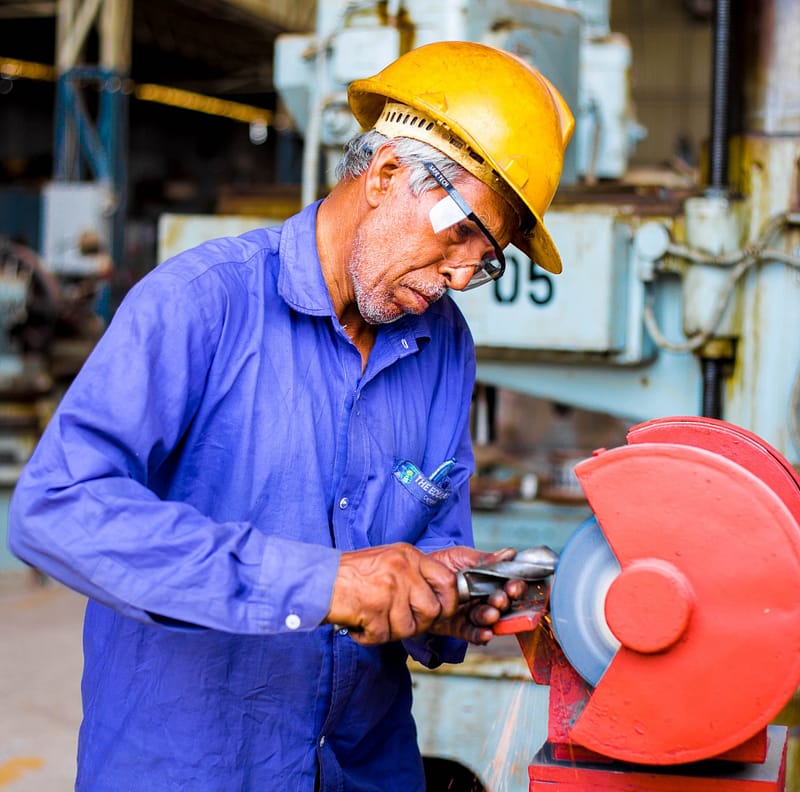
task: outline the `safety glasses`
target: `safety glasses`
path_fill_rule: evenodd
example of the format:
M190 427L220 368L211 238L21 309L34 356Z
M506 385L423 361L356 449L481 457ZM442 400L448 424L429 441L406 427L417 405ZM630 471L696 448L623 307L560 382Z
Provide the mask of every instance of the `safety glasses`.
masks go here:
M476 288L486 283L499 279L505 271L505 259L501 248L493 236L453 185L434 163L425 161L423 165L440 186L446 191L447 195L433 206L429 214L434 233L438 235L446 229L468 220L474 223L493 248L492 253L487 253L477 262L467 262L458 266L473 266L474 272L464 291Z

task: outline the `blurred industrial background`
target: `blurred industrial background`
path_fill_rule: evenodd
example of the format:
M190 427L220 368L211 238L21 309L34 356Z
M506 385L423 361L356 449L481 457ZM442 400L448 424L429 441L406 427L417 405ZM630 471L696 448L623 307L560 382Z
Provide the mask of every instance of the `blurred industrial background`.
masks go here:
M800 258L798 164L800 153L800 5L793 0L439 0L0 0L0 574L0 686L5 685L0 721L0 789L67 790L74 748L69 730L76 721L80 604L11 557L5 543L7 500L43 425L129 287L166 256L197 241L281 220L325 191L337 153L355 128L342 96L349 80L375 72L408 48L438 39L469 39L495 44L529 59L558 85L579 122L548 223L565 260L565 274L553 279L514 250L504 280L458 298L477 339L479 365L473 424L479 468L473 489L476 541L486 547L545 543L558 549L589 511L571 467L595 448L622 445L632 424L668 414L725 418L762 436L796 467L800 461ZM471 661L449 679L417 670L420 736L426 755L457 764L490 791L525 789L527 756L544 740L546 708L513 645L507 657L471 653ZM74 627L59 677L48 673L55 651L48 638L67 623ZM510 735L498 726L510 709L526 711L525 726ZM37 678L60 693L30 698L20 693ZM47 723L62 731L48 739ZM794 723L790 701L783 720ZM457 723L443 728L444 712Z

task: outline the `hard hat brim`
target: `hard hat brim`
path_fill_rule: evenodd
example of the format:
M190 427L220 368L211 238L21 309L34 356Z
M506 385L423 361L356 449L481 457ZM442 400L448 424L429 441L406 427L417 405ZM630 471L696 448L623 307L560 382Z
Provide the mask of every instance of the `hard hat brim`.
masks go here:
M553 274L560 274L563 268L560 255L553 240L541 219L537 217L537 224L532 235L525 235L518 233L512 237L512 244L529 257L532 261L543 269Z

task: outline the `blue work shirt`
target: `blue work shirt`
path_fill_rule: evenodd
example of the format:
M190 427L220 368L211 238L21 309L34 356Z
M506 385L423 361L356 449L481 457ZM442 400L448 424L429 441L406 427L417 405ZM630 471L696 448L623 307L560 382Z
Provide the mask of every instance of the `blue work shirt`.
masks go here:
M84 628L83 720L79 740L78 790L97 792L235 792L313 789L318 770L323 791L422 790L422 769L413 721L407 651L426 664L462 660L465 646L460 640L429 637L365 648L325 624L340 552L404 540L424 550L472 543L468 485L473 463L468 420L474 377L474 349L465 321L448 296L425 312L380 327L367 366L334 315L316 251L316 203L283 224L204 244L164 262L133 287L57 409L16 487L10 513L11 547L21 558L89 597ZM457 460L445 480L431 483L431 472L451 457Z

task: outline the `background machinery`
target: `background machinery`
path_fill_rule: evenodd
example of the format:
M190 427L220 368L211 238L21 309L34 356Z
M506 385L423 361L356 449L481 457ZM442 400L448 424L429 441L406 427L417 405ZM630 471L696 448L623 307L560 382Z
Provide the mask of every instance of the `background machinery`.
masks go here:
M441 39L470 39L501 46L529 60L557 85L576 115L576 133L568 150L562 185L547 216L558 246L569 265L562 276L553 279L512 248L509 273L495 288L457 296L480 347L481 382L639 420L665 414L704 412L748 427L795 460L800 452L798 425L798 362L800 358L797 245L798 61L790 40L800 24L800 11L787 2L716 4L712 112L706 186L692 194L658 185L630 184L624 179L631 150L644 132L633 117L628 86L633 54L625 38L609 31L609 2L523 2L451 0L435 4L419 2L352 2L331 0L318 4L316 33L277 38L274 82L305 138L303 184L305 202L326 189L323 179L342 144L358 129L347 108L345 89L351 80L377 71L408 48Z
M278 38L274 78L281 98L304 138L303 203L323 193L341 146L357 129L346 105L348 82L376 72L407 49L441 39L475 40L505 48L530 61L556 84L576 114L576 132L568 150L562 184L546 219L566 266L563 275L553 278L512 247L505 252L510 266L501 282L456 297L472 329L478 349L480 397L476 403L476 440L491 440L497 389L619 417L630 425L667 415L704 416L708 423L679 423L631 434L630 445L578 464L567 458L565 475L590 502L519 502L497 512L474 511L476 542L485 547L545 545L562 550L561 589L589 588L588 600L572 604L577 623L594 607L593 638L574 626L562 629L583 654L598 641L604 653L593 659L604 679L595 690L564 656L558 640L535 640L543 655L525 648L536 681L554 683L547 663L564 672L568 693L551 688L549 710L543 688L517 681L509 660L471 651L463 668L446 675L415 670L417 716L423 752L469 767L476 782L492 790L528 788L528 759L550 732L574 723L575 711L602 713L579 721L583 740L561 739L561 757L573 771L538 776L538 787L656 789L762 788L722 784L727 772L701 767L695 787L664 772L575 776L582 745L594 748L582 755L661 765L674 748L678 763L706 760L735 747L754 721L772 718L797 685L794 604L764 604L763 611L786 609L786 620L760 619L739 627L735 615L761 608L768 557L782 556L786 565L776 576L789 591L798 575L796 466L800 460L800 181L800 59L792 42L800 30L800 5L782 1L716 0L714 13L710 126L701 186L630 181L627 166L634 147L645 133L631 109L629 80L635 57L626 38L610 31L608 2L535 2L476 0L362 2L319 2L315 32ZM660 674L675 675L670 690L681 690L682 725L662 729L659 749L610 748L602 739L635 742L643 724L661 718L673 693L635 669L616 671L618 638L611 638L603 611L605 590L619 574L614 521L625 523L626 538L660 543L659 522L677 519L694 538L691 552L708 559L710 601L696 606L723 631L753 630L764 639L764 654L781 656L792 668L773 669L781 689L762 698L752 674L744 673L755 649L741 634L718 645L719 684L697 705L685 697L716 673L698 661L705 650L692 641L679 672L668 651ZM776 514L730 513L717 507L774 468L792 494L763 492L781 513L780 528L767 526ZM764 731L756 749L732 756L756 764L751 781L781 789L785 743ZM645 571L643 584L670 590L655 595L656 623L670 608L675 580ZM725 725L701 747L679 754L687 733L721 717ZM625 466L611 464L630 453L634 472L651 488L641 499L626 484ZM707 495L689 500L683 491L707 470ZM659 642L658 628L629 624L635 640ZM612 502L602 498L588 471L606 471ZM603 727L604 715L624 702L637 711L609 716L625 728ZM713 711L727 698L746 725ZM754 472L747 460L752 451L764 463ZM604 736L586 741L592 729Z
M419 740L430 769L431 789L508 791L557 785L569 789L777 789L793 776L790 736L788 771L783 763L787 737L770 723L797 685L797 615L789 594L798 588L797 469L800 454L800 7L795 0L679 0L685 7L713 9L710 122L700 181L633 177L628 163L645 135L632 106L630 84L638 56L625 37L611 30L611 0L317 0L313 31L277 36L271 75L283 108L302 137L302 204L323 195L342 145L357 129L345 101L348 82L377 72L402 52L438 39L475 40L508 49L533 63L557 85L577 117L561 184L546 219L566 266L555 279L511 247L504 279L481 290L455 295L474 333L479 361L474 427L479 462L488 451L502 475L506 460L492 446L508 393L595 415L608 416L631 428L627 444L592 457L586 443L568 444L548 472L516 469L474 489L475 542L486 548L548 546L560 554L551 594L504 628L520 638L498 638L492 651L470 651L463 666L429 672L413 667ZM119 253L128 174L123 157L128 85L131 1L62 2L59 6L54 178L42 194L42 247L38 253L7 239L0 248L0 481L7 493L34 443L55 379L70 377L102 329L103 294ZM199 240L283 218L251 209L247 217L163 215L159 224L157 261ZM78 55L91 26L92 7L102 30L96 66L87 71ZM20 350L48 350L44 368L32 367ZM180 16L196 22L194 4L221 10L227 3L182 4ZM655 615L631 607L643 586ZM297 17L311 4L289 1L285 13ZM261 5L253 0L237 0L237 14ZM610 595L626 606L605 612ZM595 715L613 712L614 729ZM290 29L308 28L306 15ZM559 594L579 588L583 598Z

